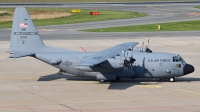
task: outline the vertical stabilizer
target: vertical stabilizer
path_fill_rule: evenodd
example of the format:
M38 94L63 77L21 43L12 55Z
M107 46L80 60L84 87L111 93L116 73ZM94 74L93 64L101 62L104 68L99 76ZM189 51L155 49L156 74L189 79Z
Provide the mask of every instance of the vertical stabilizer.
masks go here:
M27 11L26 8L22 7L17 7L15 10L14 15L12 29L11 33L11 37L9 51L10 53L27 52L36 52L45 46L40 36L31 19L30 16Z

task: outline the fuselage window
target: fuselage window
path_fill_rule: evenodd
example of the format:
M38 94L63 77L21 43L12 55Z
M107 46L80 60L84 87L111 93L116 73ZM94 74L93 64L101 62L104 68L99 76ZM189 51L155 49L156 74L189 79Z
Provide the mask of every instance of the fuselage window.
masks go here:
M182 58L180 58L180 60L184 65L184 62Z
M175 57L173 57L173 62L175 62Z
M176 64L176 68L181 68L181 64Z

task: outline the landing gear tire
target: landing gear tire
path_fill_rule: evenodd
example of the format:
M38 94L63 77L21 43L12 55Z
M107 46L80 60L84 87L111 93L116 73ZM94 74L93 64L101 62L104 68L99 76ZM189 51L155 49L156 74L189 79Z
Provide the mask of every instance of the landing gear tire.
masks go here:
M117 82L118 81L122 78L117 78Z
M175 77L172 77L170 78L169 79L170 82L175 82Z
M107 82L107 80L99 80L100 84L101 83Z

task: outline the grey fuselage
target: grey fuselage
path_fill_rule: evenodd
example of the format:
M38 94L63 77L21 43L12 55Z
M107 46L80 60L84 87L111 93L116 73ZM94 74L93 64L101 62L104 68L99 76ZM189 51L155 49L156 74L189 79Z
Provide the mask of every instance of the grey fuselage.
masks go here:
M181 76L186 75L184 72L184 67L186 64L184 60L178 55L177 54L165 53L156 52L152 53L140 52L135 52L133 57L137 60L133 63L132 67L131 65L127 67L119 67L119 64L123 64L124 57L123 56L119 56L114 58L108 59L108 61L94 67L80 67L80 70L78 65L84 57L94 54L93 52L69 52L51 53L46 52L41 53L36 53L36 58L42 61L51 65L53 65L49 63L54 59L58 59L63 61L62 62L58 64L53 66L58 68L68 73L76 76L85 77L93 77L98 79L99 76L100 80L102 76L107 77L111 79L111 80L117 78L162 78L177 77ZM115 76L113 77L109 77L110 76Z
M174 77L178 77L194 72L194 68L192 65L186 64L184 60L178 55L169 53L157 53L150 51L149 47L145 48L134 47L139 43L137 42L130 42L122 43L99 52L77 52L56 48L51 47L47 47L43 42L36 28L33 23L29 14L25 7L16 7L14 14L13 21L9 51L8 52L12 55L8 58L19 58L23 57L30 56L34 57L42 61L55 67L60 69L61 72L65 71L66 72L73 75L83 77L93 77L99 80L117 80L121 78L172 78L172 82L174 79Z

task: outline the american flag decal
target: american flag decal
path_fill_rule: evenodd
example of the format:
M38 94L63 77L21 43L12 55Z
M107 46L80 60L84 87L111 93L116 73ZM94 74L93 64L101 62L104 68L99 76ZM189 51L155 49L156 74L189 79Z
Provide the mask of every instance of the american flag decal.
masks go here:
M27 28L28 27L28 23L20 23L20 27Z

